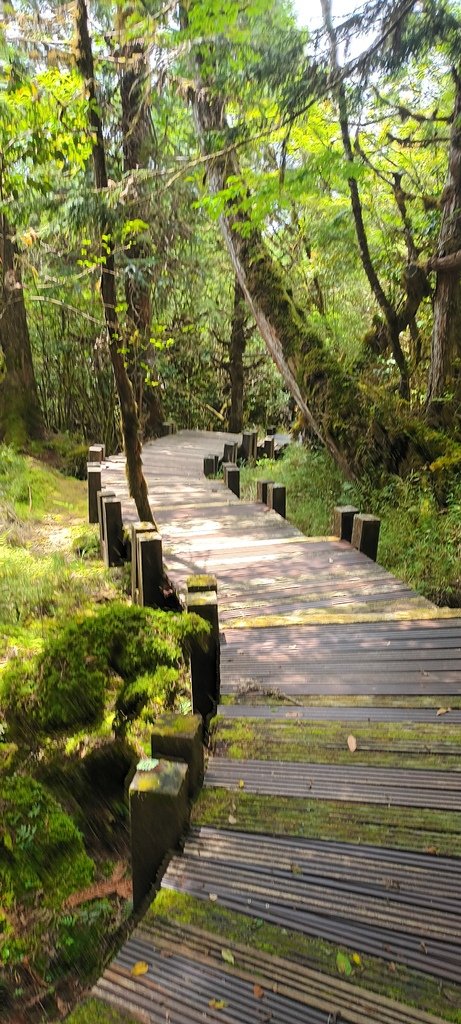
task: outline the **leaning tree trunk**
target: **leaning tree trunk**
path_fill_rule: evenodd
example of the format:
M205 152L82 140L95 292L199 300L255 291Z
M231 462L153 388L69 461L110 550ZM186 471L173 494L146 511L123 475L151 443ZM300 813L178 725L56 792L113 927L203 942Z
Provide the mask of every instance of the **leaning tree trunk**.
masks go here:
M443 437L428 433L409 413L407 404L387 394L380 399L374 394L369 396L356 379L348 375L310 327L302 310L295 302L290 288L270 253L259 230L255 229L246 213L232 207L221 214L220 225L236 275L257 327L289 391L292 395L308 427L321 440L345 475L351 479L364 473L376 478L384 471L398 473L432 461L445 450ZM200 148L206 161L208 188L214 194L221 193L229 177L243 181L235 149L224 143L228 137L224 103L221 97L213 94L201 77L199 64L195 89L189 91Z
M437 276L434 305L434 313L427 401L429 414L433 420L443 420L444 404L441 400L448 389L452 389L459 394L461 387L461 372L460 368L461 352L461 76L454 71L456 91L450 139L448 174L443 195L443 211L438 243L438 254L429 263L429 269L437 270Z
M154 522L148 498L146 481L143 474L141 453L140 426L135 398L121 351L122 345L122 336L118 320L114 253L108 224L103 224L100 232L106 237L105 256L101 271L101 292L109 341L109 348L120 405L130 495L134 498L140 520ZM93 137L93 157L95 184L98 191L107 189L108 181L102 125L96 94L92 48L85 0L77 0L76 28L77 32L77 64L85 82L89 103L89 119Z
M246 308L244 294L236 276L234 290L234 301L229 352L229 371L231 386L231 402L229 420L229 431L235 433L241 432L243 428L244 378L244 365L243 361L246 345Z
M40 438L43 434L44 426L34 371L23 289L17 253L9 226L4 215L1 220L0 240L1 252L0 347L3 357L0 367L0 440L22 445L30 438Z
M158 386L145 385L145 364L150 365L152 360L152 348L149 344L150 338L152 310L150 281L139 265L151 255L150 245L134 236L127 239L130 264L136 268L137 274L127 273L125 280L125 295L127 303L127 313L136 334L136 352L128 354L128 371L137 399L143 430L145 436L158 436L161 432L161 425L164 419L162 405ZM124 60L120 76L124 169L125 173L148 166L148 141L152 134L149 111L148 96L149 71L142 42L135 42L123 48ZM139 182L137 186L138 199L135 206L130 207L130 217L144 219L143 184Z

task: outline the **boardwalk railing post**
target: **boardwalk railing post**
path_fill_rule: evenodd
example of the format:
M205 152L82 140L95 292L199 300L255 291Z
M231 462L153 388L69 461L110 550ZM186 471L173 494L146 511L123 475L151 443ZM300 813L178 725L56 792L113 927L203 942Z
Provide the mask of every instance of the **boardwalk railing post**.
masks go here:
M138 602L141 606L150 607L162 606L163 596L161 589L163 577L162 539L159 533L155 531L137 533L136 539L136 549L138 588Z
M111 497L115 498L116 496L115 492L107 488L102 488L97 494L98 519L99 523L100 549L101 557L105 560L104 548L105 544L104 529L104 521L102 511L102 499Z
M273 436L267 436L264 441L264 455L269 459L274 459L275 451L275 441Z
M187 610L200 616L211 625L211 631L205 650L199 641L193 640L191 644L191 664L192 708L193 712L201 714L205 724L210 717L215 714L220 695L220 670L219 663L220 657L218 607L216 590L212 590L199 592L187 590Z
M268 489L273 483L273 481L264 479L258 479L257 482L257 502L260 502L266 504L268 503Z
M237 459L237 451L238 447L237 442L227 442L224 444L223 457L223 464L228 463L236 463Z
M215 575L211 574L198 574L187 577L187 590L188 594L196 593L200 593L208 591L213 591L217 594L217 579Z
M277 433L277 429L276 426L272 425L271 426L267 426L266 431L266 437L273 436Z
M338 506L334 507L333 534L341 540L351 542L352 534L354 516L360 512L356 507L350 505L348 506Z
M355 514L353 522L351 545L374 561L376 561L377 556L380 528L380 519L374 516L365 514Z
M88 454L88 463L102 463L105 459L105 446L102 444L94 444L89 447Z
M103 545L103 556L106 567L121 566L125 560L125 545L123 531L121 504L120 500L113 496L104 495L101 500L102 533L104 538Z
M133 908L135 912L139 910L154 884L157 873L168 851L176 847L188 821L188 765L182 762L147 758L139 763L129 790L133 895Z
M216 463L214 455L209 455L204 457L203 466L203 470L205 477L211 477L215 475L216 469Z
M223 466L224 480L225 486L235 494L240 499L240 469L233 463L224 463Z
M285 485L274 483L269 483L267 490L267 503L270 509L272 509L285 519L286 517L286 489Z
M172 713L164 713L156 719L151 736L151 758L169 758L186 762L189 769L189 796L193 797L197 794L203 780L204 768L203 723L201 715L184 715Z
M138 564L137 539L138 535L157 532L155 526L150 522L142 522L138 521L131 525L131 592L132 602L135 604L139 603L139 587Z
M87 463L87 470L88 505L88 519L89 523L98 523L98 491L101 491L101 467L100 463Z

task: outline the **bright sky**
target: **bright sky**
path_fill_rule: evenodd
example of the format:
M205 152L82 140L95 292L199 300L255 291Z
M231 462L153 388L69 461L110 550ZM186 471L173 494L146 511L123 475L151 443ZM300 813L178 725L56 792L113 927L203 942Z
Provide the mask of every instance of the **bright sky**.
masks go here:
M306 24L315 29L320 25L322 20L320 0L294 0L294 7L298 14L300 24ZM333 0L333 14L335 18L341 18L350 13L361 5L360 0Z

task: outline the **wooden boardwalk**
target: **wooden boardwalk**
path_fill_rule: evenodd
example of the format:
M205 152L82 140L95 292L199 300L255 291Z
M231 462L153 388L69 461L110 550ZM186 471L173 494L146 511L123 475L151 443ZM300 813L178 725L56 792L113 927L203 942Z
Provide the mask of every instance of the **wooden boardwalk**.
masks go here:
M136 1020L157 1024L192 1024L196 1022L306 1024L412 1024L461 1019L461 618L424 600L381 567L334 537L308 538L261 504L239 501L221 483L202 476L203 456L221 452L230 435L183 432L145 446L144 463L153 510L162 536L167 572L181 594L190 573L214 572L217 576L221 635L222 700L212 738L212 754L183 854L172 857L152 908L98 982L93 994ZM108 461L102 479L122 497L124 521L138 518L127 494L123 458ZM146 973L136 978L130 971L139 959L149 965Z

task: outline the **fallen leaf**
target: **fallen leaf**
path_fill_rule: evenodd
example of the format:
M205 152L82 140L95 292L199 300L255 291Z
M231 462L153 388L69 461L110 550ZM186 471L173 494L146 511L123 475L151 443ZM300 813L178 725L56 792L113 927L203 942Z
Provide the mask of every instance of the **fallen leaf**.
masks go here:
M293 862L290 866L290 869L292 873L298 875L298 874L302 874L302 869L298 864L294 863Z
M245 784L244 780L242 779L240 779L239 782L239 788L242 789L244 788Z
M437 847L433 846L430 846L426 848L425 852L431 855L433 855L437 856L439 852Z
M228 820L229 824L233 825L237 824L237 820L235 816L233 815L229 815Z
M216 893L209 893L209 900L213 902L216 902L218 899L218 897Z
M446 707L441 707L437 710L436 715L437 717L440 716L444 715L448 713L452 710L450 707L444 708Z
M356 751L357 747L357 742L356 737L351 734L351 735L348 736L347 743L350 752L352 753Z
M264 990L260 985L255 983L253 987L253 994L255 998L262 999L264 996Z
M221 954L224 961L230 964L234 965L235 963L235 959L233 954L231 950L226 948L221 949Z
M226 1000L222 999L214 999L209 1000L208 1006L213 1009L219 1010L224 1009L227 1005Z
M348 977L352 974L352 966L350 961L348 957L343 953L339 951L337 954L336 961L337 968L339 973Z
M148 972L149 968L148 964L144 961L137 961L131 969L131 974L136 977L146 974Z
M395 973L396 971L396 965L392 960L388 965L388 969L391 973Z
M359 954L357 953L353 953L352 957L353 963L361 967L362 963L361 958Z

